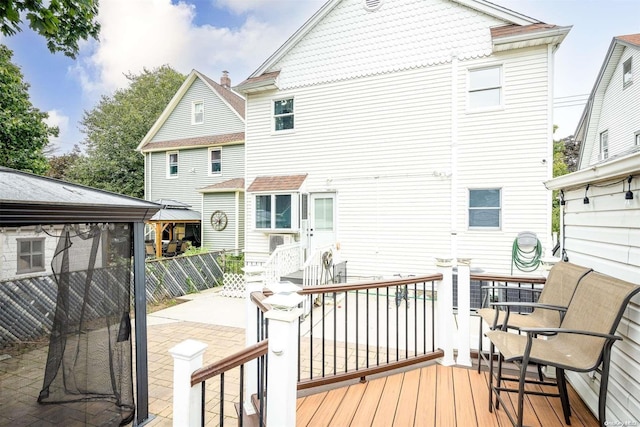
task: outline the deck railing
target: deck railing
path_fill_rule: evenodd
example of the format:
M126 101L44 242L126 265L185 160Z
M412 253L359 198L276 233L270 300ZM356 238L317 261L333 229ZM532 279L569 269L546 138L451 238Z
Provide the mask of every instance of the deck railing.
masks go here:
M491 302L506 301L536 302L539 294L546 281L546 277L514 276L483 274L470 274L471 282L476 282L480 283L481 307L488 307ZM532 311L530 307L515 307L513 312L523 313Z
M264 264L265 271L264 272L266 282L269 283L276 281L281 277L299 270L301 265L300 252L300 247L299 243L294 243L277 246Z

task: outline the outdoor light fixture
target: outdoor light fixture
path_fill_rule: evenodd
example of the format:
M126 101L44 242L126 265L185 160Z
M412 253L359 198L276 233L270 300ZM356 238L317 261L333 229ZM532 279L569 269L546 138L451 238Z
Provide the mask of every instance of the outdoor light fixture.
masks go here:
M566 202L564 196L564 190L560 190L560 204L561 206L565 206Z
M633 177L629 176L627 180L628 184L628 190L625 194L625 207L630 207L634 198L633 193L631 190L631 182ZM624 185L623 188L624 190Z
M588 199L587 193L589 189L590 185L588 183L585 190L585 196L583 200L583 204L589 204L590 202L589 197Z

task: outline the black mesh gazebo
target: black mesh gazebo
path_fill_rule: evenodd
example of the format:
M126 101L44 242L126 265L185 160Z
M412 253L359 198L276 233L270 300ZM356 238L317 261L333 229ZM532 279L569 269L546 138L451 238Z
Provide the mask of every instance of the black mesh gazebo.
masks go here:
M3 236L5 271L14 271L12 261L7 261L16 250L17 276L0 283L0 372L4 386L0 401L3 408L0 421L19 426L22 421L44 420L49 423L64 425L141 425L149 420L148 407L146 309L144 267L144 222L156 213L160 206L146 201L0 167L0 230ZM132 314L135 318L135 331L131 331Z

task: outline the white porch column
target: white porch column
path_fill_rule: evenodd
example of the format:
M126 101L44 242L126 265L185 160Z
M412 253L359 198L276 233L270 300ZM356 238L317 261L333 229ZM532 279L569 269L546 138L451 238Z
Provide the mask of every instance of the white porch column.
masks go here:
M466 258L458 258L457 261L458 315L458 343L457 364L470 367L472 364L470 356L470 266L471 260Z
M305 298L297 294L292 293L287 295L283 294L276 294L264 300L273 307L265 316L269 321L268 373L267 378L267 415L266 426L296 427L296 419L297 380L298 360L298 327L299 317L303 314L303 310L297 307Z
M248 266L243 268L245 275L245 305L246 317L245 340L246 347L250 347L258 342L258 314L256 305L251 300L251 293L261 291L264 286L264 267L260 266ZM252 395L257 394L258 382L257 375L253 375L257 372L257 361L253 360L245 363L245 371L249 374L244 376L245 380L244 387L244 409L247 414L255 414L255 409L251 401Z
M440 362L442 365L449 366L454 365L455 361L453 355L453 336L456 330L453 314L452 283L452 259L442 259L438 258L436 261L437 270L444 276L438 287L437 294L437 317L438 321L437 332L437 339L438 347L444 351L444 356Z
M194 371L202 367L203 361L203 354L208 345L195 340L188 339L169 349L169 353L173 356L174 361L173 392L173 427L197 427L201 425L201 402L202 390L200 384L191 387L191 376Z

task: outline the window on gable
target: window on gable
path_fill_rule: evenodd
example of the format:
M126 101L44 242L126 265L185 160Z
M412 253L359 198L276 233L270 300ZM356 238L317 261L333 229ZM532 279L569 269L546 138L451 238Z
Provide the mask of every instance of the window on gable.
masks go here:
M19 274L40 271L45 271L44 256L44 246L45 238L36 238L34 239L17 239L18 246L17 261L17 273Z
M501 226L501 189L469 189L469 228L499 229Z
M500 106L502 103L502 77L501 66L495 66L493 67L469 70L469 109L480 109Z
M209 151L210 167L209 172L210 170L210 174L220 174L221 172L221 165L222 161L221 156L221 149L217 148L219 149L210 149Z
M274 118L274 130L277 131L290 130L294 129L294 98L287 98L287 99L274 100L274 108L273 112Z
M193 103L193 109L192 107L193 112L192 117L192 124L202 124L204 121L204 102L202 101L198 101Z
M623 63L623 88L628 86L629 85L633 82L632 65L632 58L629 58L628 60Z
M600 141L599 160L604 160L608 158L609 157L608 138L608 130L604 130L600 135Z
M178 175L178 152L167 152L167 177L177 177Z
M256 210L255 225L256 229L275 229L279 230L296 228L298 224L293 224L292 218L295 218L292 213L294 195L290 194L269 194L267 195L256 195Z

